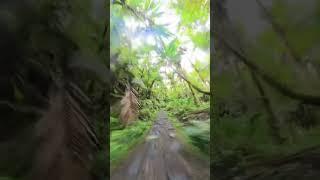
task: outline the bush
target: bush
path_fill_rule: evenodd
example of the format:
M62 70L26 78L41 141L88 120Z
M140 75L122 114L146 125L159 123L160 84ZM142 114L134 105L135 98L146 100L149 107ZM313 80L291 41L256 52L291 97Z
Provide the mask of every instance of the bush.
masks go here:
M111 132L110 143L110 161L112 166L118 162L124 157L125 157L131 148L140 141L141 141L144 136L150 128L152 124L151 122L147 121L138 121L138 120L133 123L122 130L115 130Z
M208 121L194 121L193 120L192 125L185 127L184 129L187 135L190 137L191 143L197 147L203 152L208 155L209 155L210 151L210 120L206 120Z

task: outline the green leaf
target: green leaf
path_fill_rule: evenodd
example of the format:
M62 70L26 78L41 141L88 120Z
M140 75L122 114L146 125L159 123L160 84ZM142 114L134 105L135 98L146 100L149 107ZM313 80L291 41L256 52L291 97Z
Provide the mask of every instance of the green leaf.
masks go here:
M209 48L210 46L210 32L208 31L206 32L202 32L190 33L190 36L192 41L195 45L195 46L205 50Z
M179 55L178 53L178 49L180 45L180 43L178 39L176 39L172 40L168 45L168 46L165 47L164 53L165 57L169 58L170 59L174 59L172 60L177 59L175 58Z

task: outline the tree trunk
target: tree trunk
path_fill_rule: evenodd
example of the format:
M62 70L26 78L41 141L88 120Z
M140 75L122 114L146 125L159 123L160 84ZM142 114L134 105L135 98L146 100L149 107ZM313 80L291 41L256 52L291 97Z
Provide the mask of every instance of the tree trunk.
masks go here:
M197 97L196 97L194 92L191 86L189 86L191 85L187 83L188 86L190 90L194 100L195 103L198 107L199 103Z
M267 120L268 126L269 124L270 134L275 142L280 144L283 143L284 139L285 138L281 137L280 132L279 122L273 111L269 100L263 88L261 83L252 70L250 70L252 78L252 79L258 90L263 103L263 105L268 115Z
M148 88L147 91L147 98L150 99L152 94L152 88L155 82L155 81L154 79Z

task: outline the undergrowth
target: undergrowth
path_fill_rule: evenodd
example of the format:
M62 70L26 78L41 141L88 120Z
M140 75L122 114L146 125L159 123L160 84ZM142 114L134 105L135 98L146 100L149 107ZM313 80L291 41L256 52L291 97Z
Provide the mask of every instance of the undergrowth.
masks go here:
M175 117L174 114L169 112L169 118L176 130L178 138L182 141L182 142L193 154L197 155L202 158L207 159L208 159L209 154L210 136L209 130L210 131L209 121L197 122L193 122L196 124L186 126Z
M131 148L143 139L141 138L146 134L152 123L152 122L149 121L145 122L141 121L137 121L132 124L126 128L122 130L117 130L111 131L110 144L110 160L111 166L113 166L117 164L120 160L127 156L128 153Z
M211 165L215 171L214 174L230 174L235 173L240 174L244 172L246 165L256 162L262 161L292 154L309 147L311 147L319 144L320 131L320 127L316 127L312 129L308 130L292 125L282 126L282 134L287 140L282 144L274 143L272 138L270 135L266 120L264 116L248 115L244 115L238 118L232 117L225 117L218 120L220 121L213 121L214 125L212 130L212 142L214 143L213 154L211 162Z
M188 114L199 110L203 110L208 109L209 114L209 102L203 102L199 104L194 103L193 99L189 98L181 98L179 99L170 99L166 104L165 109L169 114L170 118L172 122L185 144L190 145L189 149L190 147L194 151L196 151L204 156L209 156L210 132L210 119L203 119L199 120L193 119L187 119L187 121L183 122L180 120Z
M176 99L170 100L166 103L165 110L172 113L175 117L181 117L185 115L187 113L198 110L203 109L209 108L209 102L205 103L202 103L198 105L196 105L192 99L188 98L179 98L181 99Z
M213 130L215 145L217 149L238 149L248 154L254 154L266 156L281 155L289 154L306 147L315 145L320 143L319 142L320 133L319 129L320 127L308 130L297 127L293 125L292 126L282 127L282 133L286 138L285 143L281 144L274 143L271 136L270 137L268 127L265 118L262 116L254 120L247 116L243 116L238 118L225 118L216 123ZM238 124L233 122L238 121Z
M150 105L154 102L148 101L142 101L141 103L142 107L139 113L139 118L125 128L124 128L117 117L110 117L110 130L111 128L110 137L110 159L111 169L117 166L122 160L126 158L135 145L143 141L143 139L152 125L154 120L157 109L153 108L147 108Z

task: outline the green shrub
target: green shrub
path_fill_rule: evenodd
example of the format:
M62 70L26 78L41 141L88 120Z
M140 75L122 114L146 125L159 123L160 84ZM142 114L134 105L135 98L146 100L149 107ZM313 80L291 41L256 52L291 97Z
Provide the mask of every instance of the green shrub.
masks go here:
M123 126L118 118L112 117L110 117L110 127L111 131L116 130L122 129L123 127Z
M210 120L206 120L208 121L193 121L192 124L184 128L185 133L190 137L191 143L197 147L203 152L208 155L209 155L210 151Z
M152 124L152 122L148 121L135 121L135 122L124 129L122 130L115 130L111 132L110 143L110 161L112 166L124 158L132 147L140 141L142 140L146 133L150 128Z

